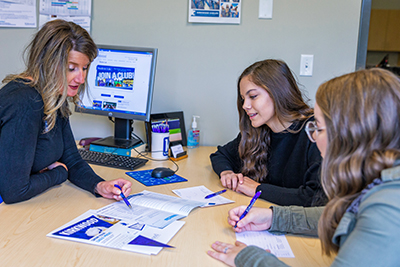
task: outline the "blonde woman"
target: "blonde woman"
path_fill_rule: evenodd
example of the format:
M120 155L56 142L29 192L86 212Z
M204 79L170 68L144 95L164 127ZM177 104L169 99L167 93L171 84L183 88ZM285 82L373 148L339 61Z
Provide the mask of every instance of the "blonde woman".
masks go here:
M400 245L400 233L399 228L400 210L400 79L393 74L382 69L363 70L333 79L321 85L317 91L315 110L315 122L311 122L305 127L311 140L316 142L323 157L321 179L324 190L328 198L328 202L325 208L284 207L272 207L268 209L254 208L239 222L239 217L246 208L242 206L229 211L229 224L233 226L238 222L235 231L265 230L315 235L320 237L324 254L337 254L332 266L398 266L400 261L398 249ZM238 242L234 245L216 242L211 247L216 251L208 251L209 255L231 266L287 266L271 254L259 248Z
M97 55L97 48L90 36L84 29L74 23L61 20L55 20L47 23L39 30L27 48L26 70L20 74L7 76L3 81L4 85L0 90L0 195L7 204L14 203L27 200L67 180L84 189L107 198L121 199L119 190L113 185L117 183L128 196L131 189L131 183L123 179L105 181L94 173L90 166L79 156L68 118L71 113L68 106L68 100L76 102L84 91L88 69L90 64Z

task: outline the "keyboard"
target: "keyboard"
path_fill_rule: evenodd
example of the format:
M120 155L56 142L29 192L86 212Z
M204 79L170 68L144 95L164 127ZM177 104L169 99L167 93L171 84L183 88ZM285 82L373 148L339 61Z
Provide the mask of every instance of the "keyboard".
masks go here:
M148 160L147 159L128 157L130 156L124 156L104 153L88 150L82 149L78 149L81 156L87 163L92 164L115 168L118 168L128 170L133 170L145 165Z

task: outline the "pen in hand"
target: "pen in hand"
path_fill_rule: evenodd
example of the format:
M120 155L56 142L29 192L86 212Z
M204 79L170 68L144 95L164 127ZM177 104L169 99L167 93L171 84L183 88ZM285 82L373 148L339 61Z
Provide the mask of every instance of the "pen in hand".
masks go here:
M120 195L126 204L131 210L132 208L132 206L131 205L125 196L122 191L122 189L119 185L115 184L114 187L118 188L121 192Z
M245 217L252 207L258 198L261 194L261 191L258 191L253 197L250 202L250 203L247 207L246 209L241 216L240 215L239 221L237 221L234 227L235 228L237 227L237 223Z
M205 199L210 199L208 198L214 197L223 193L227 191L228 190L224 189L223 190L210 194L206 196L205 195Z

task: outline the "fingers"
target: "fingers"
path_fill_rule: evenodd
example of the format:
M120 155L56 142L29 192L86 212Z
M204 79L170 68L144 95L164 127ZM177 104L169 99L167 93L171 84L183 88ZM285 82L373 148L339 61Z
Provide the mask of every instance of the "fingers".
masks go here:
M121 189L121 190L125 195L129 195L131 191L131 186L132 186L131 182L126 180L122 178L117 178L119 179L112 180L113 184L117 184Z
M210 246L215 250L213 251L208 251L207 254L214 258L223 262L229 266L235 266L235 265L234 261L237 255L242 249L246 247L246 245L240 242L235 245L230 244L218 241L217 241Z
M237 175L238 181L239 184L243 184L244 182L244 176L240 173Z
M218 241L214 242L211 246L214 250L220 253L224 253L225 254L229 252L227 251L233 247L233 245L226 243Z

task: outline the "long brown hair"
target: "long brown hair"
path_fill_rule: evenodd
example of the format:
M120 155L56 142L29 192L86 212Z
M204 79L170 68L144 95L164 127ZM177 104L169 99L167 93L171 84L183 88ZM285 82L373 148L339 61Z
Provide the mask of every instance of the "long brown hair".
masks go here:
M239 78L237 84L238 95L237 96L237 106L239 114L239 123L241 135L241 140L239 146L239 153L240 157L243 161L242 173L258 182L264 180L268 173L267 164L270 142L270 129L267 125L263 125L257 128L252 127L251 122L248 116L242 106L243 102L240 92L240 82L244 77L248 77L250 81L266 90L273 101L275 111L277 118L282 125L288 122L291 122L304 120L313 115L313 110L304 101L302 92L299 88L296 80L291 71L285 62L271 59L257 62L245 69Z
M24 79L25 83L35 88L41 94L44 104L44 108L45 120L48 126L47 131L50 131L54 127L58 110L65 117L69 116L71 112L68 107L67 96L67 90L68 86L67 81L66 74L68 70L68 60L69 52L72 50L82 53L92 62L97 55L97 47L87 31L75 23L62 20L54 20L46 23L36 34L31 42L26 48L24 53L26 57L26 69L23 73L9 75L1 82L6 83L18 79ZM85 83L80 86L77 95L70 99L75 103L79 102L79 95L83 94L86 86L86 78ZM60 93L60 88L64 88L62 96Z
M328 140L325 156L323 160L321 178L323 188L329 200L319 222L318 230L322 245L323 251L327 254L338 251L338 247L332 243L332 238L340 220L349 206L367 185L380 176L382 170L392 166L394 162L400 155L399 145L400 141L400 82L398 77L388 71L380 69L372 69L368 70L362 70L333 79L321 85L316 93L316 101L324 116Z

